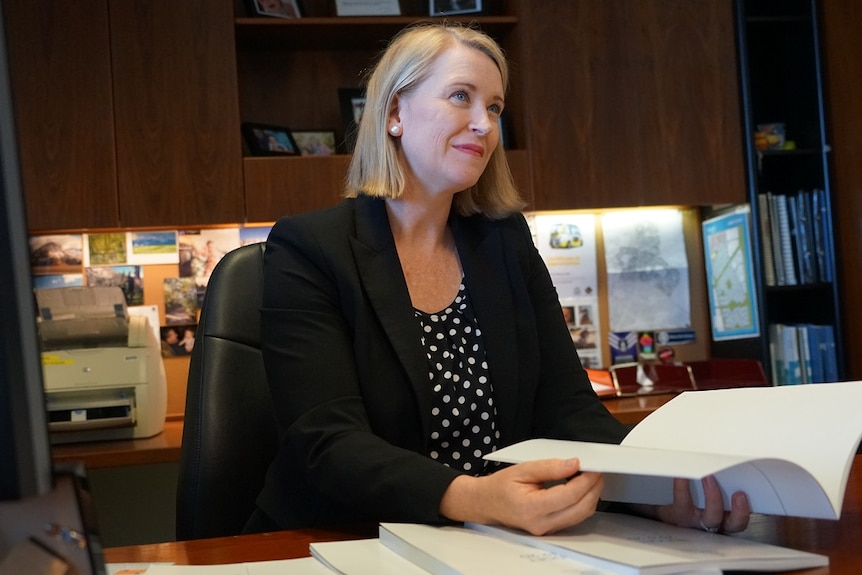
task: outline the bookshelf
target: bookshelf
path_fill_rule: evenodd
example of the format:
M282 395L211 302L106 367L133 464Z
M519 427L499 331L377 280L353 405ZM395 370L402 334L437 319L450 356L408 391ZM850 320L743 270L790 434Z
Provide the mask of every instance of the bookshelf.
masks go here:
M774 382L788 383L781 349L775 334L784 331L777 326L829 326L834 338L834 371L826 378L837 379L844 377L840 302L836 277L831 188L829 175L830 149L826 129L817 0L736 0L736 9L743 127L749 202L751 206L756 287L761 328L759 337L713 343L713 355L729 357L757 357ZM804 354L799 367L805 383L822 377L806 373ZM805 352L804 340L797 351Z

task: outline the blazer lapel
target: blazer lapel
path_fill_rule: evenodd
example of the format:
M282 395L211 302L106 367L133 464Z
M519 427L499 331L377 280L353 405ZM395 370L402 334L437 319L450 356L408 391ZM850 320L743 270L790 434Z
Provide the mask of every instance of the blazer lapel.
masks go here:
M464 277L483 337L495 399L498 407L498 423L503 440L513 435L517 411L518 374L517 336L516 327L517 317L509 277L511 272L507 268L505 251L498 228L478 216L466 219L455 217L450 218L464 273Z
M413 308L396 249L383 200L360 196L355 201L356 235L351 238L351 246L362 285L376 316L379 320L414 389L423 431L423 437L428 437L430 431L431 391L427 383L428 367L424 352L419 344L421 337L421 330L413 315Z

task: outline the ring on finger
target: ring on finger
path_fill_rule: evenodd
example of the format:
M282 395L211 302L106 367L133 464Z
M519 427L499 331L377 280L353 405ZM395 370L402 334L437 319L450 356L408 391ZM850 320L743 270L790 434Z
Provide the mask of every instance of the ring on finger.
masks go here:
M720 524L719 526L708 526L704 523L702 519L700 521L700 525L703 531L705 531L709 533L718 533L721 528Z

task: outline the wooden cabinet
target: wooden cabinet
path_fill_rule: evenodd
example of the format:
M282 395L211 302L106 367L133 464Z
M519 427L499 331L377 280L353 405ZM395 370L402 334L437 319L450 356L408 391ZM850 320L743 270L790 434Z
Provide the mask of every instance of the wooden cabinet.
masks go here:
M244 205L234 51L230 41L233 19L232 7L227 2L150 0L143 2L96 0L41 3L14 0L4 3L22 168L30 230L37 230L228 223L244 220Z
M525 88L527 134L525 146L531 157L536 209L628 207L641 205L741 203L746 202L732 4L722 0L579 0L568 2L523 2L519 25L523 38L519 80Z
M119 220L113 103L111 79L110 33L106 0L43 3L26 0L7 0L3 4L22 178L29 226L33 229L53 229L118 226Z
M244 222L245 216L237 97L235 56L230 40L232 33L232 11L229 3L206 0L148 0L143 2L114 0L110 4L112 70L115 108L120 219L123 226L174 226Z

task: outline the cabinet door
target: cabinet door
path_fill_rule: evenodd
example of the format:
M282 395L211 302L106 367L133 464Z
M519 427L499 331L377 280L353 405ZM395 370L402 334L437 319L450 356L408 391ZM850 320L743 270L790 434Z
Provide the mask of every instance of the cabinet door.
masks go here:
M579 0L571 2L532 3L521 11L521 26L524 36L522 71L530 105L527 111L528 145L533 167L535 209L592 208L642 205L740 203L746 200L741 134L732 5L721 0Z
M29 228L33 230L64 229L91 227L114 227L118 225L117 178L114 150L114 132L107 0L83 0L72 2L33 2L29 0L8 0L3 3L21 168Z
M213 224L244 221L241 138L239 123L235 54L232 40L234 18L232 2L203 0L149 0L112 2L110 8L118 171L121 223L126 226Z

